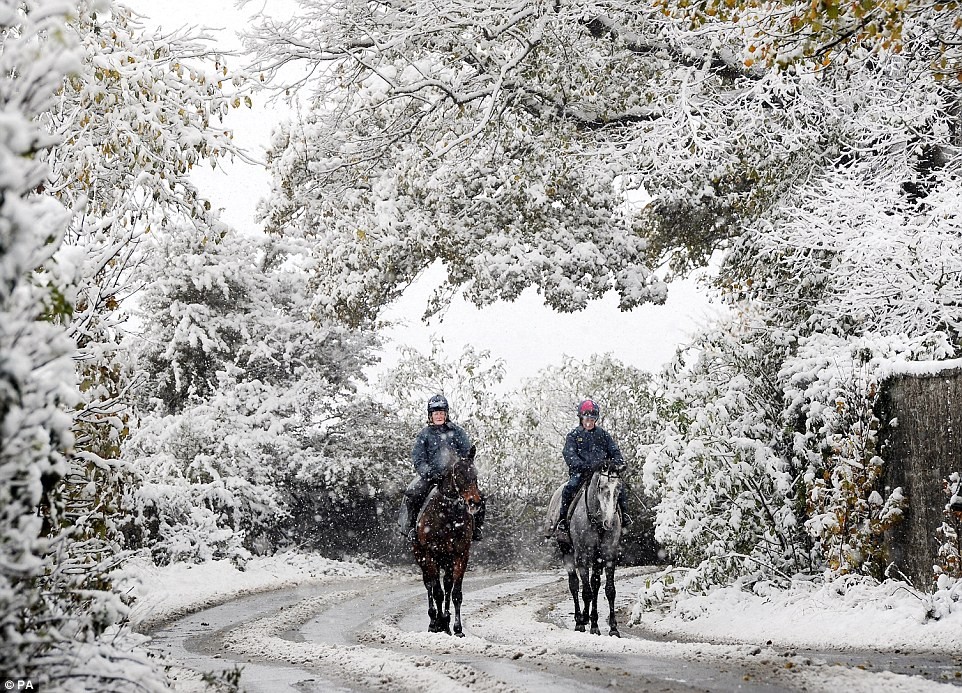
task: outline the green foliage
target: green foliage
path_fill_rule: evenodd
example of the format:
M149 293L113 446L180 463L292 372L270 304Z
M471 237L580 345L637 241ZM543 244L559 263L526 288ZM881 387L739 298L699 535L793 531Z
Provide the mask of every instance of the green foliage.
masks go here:
M937 575L957 580L962 579L962 511L953 511L947 505L943 512L943 522L937 531L937 534L940 544L937 554L935 569ZM960 473L955 473L945 484L943 489L947 499L952 497L954 491L960 487Z
M722 23L738 27L745 35L744 65L751 66L757 63L788 68L802 62L809 62L824 68L836 63L863 59L870 55L880 56L901 55L920 60L939 78L957 79L962 73L961 55L951 36L959 29L958 6L955 2L927 3L910 0L878 0L801 2L786 0L776 3L766 3L759 0L659 0L657 5L665 14L683 18L698 28Z
M835 392L834 408L825 407L821 417L809 416L804 427L810 444L820 448L822 463L810 465L804 476L807 505L805 526L814 538L816 550L823 556L828 570L835 576L853 573L869 575L880 580L884 578L885 560L883 543L884 533L901 520L904 501L898 489L886 499L883 490L884 461L878 455L878 420L873 413L877 398L877 384L865 382L864 372L846 387Z

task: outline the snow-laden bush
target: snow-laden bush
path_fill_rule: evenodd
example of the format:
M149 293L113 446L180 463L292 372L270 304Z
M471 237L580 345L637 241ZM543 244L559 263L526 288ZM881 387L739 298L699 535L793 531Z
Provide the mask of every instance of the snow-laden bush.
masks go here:
M644 466L646 488L658 498L655 522L655 538L666 547L672 560L690 566L699 566L700 577L689 577L691 583L713 584L747 572L772 574L805 566L805 554L799 547L793 499L796 472L780 451L780 395L773 371L783 350L758 323L753 325L746 316L735 317L738 323L726 323L694 344L694 363L686 364L682 355L664 377L664 397L658 413L658 424L664 432L662 443L650 452Z
M73 360L79 353L77 284L88 256L63 246L64 235L77 209L68 209L53 196L48 158L64 144L61 130L44 128L61 101L65 79L81 86L87 77L78 41L77 18L94 15L89 4L25 0L0 7L0 173L0 490L0 661L4 675L30 679L44 691L159 691L167 688L164 676L150 660L140 640L120 625L129 612L122 596L113 590L107 576L118 560L114 530L116 491L111 485L122 478L119 466L88 450L105 450L91 440L92 412L85 397L92 384L80 381ZM107 407L99 412L105 420L115 412Z
M881 488L884 463L879 454L874 408L881 384L895 362L948 359L956 354L962 317L958 202L959 182L950 177L926 181L931 193L922 206L905 201L908 159L838 167L801 187L774 212L772 219L744 232L724 259L716 283L735 309L731 320L711 326L694 345L698 357L692 366L667 374L669 402L664 449L649 458L648 480L659 497L658 534L686 564L701 566L708 578L724 580L762 568L882 576L881 547L882 533L901 518L902 490Z
M357 391L362 368L372 362L373 339L369 333L344 328L312 317L306 274L298 268L304 256L271 242L244 237L228 231L214 239L185 227L152 234L156 247L141 303L145 332L136 345L148 376L139 409L140 419L125 448L144 481L134 495L138 518L131 534L137 546L148 546L158 561L229 557L243 564L251 551L262 552L293 544L313 547L350 546L340 514L350 523L351 504L367 505L382 489L399 487L395 418ZM377 508L372 508L371 524L377 526Z
M962 511L952 509L950 503L957 500L962 494L962 473L953 472L946 481L943 491L948 500L943 513L943 522L937 530L937 535L940 543L935 571L941 590L943 585L947 584L946 580L962 580Z
M745 312L739 318L742 332L730 327L700 341L694 366L672 373L662 419L666 432L663 446L648 457L645 483L659 496L655 536L669 548L674 559L699 568L686 578L688 586L721 583L752 573L771 578L803 570L838 575L856 573L882 578L885 566L882 554L883 533L900 520L904 500L901 489L883 489L884 462L878 453L878 423L874 411L880 384L895 362L944 358L953 352L943 333L912 339L903 336L843 337L821 334L799 340L801 345L787 353L765 339L770 330L759 329L754 339L735 338L746 334Z
M792 454L803 471L803 485L806 501L804 526L812 540L817 559L834 575L859 572L881 579L884 572L883 533L901 519L904 500L900 487L886 491L883 486L884 462L879 455L878 422L874 412L882 381L893 360L936 359L950 353L943 334L913 340L901 336L843 338L821 334L805 339L795 354L784 362L779 377L784 384L785 418L792 428Z

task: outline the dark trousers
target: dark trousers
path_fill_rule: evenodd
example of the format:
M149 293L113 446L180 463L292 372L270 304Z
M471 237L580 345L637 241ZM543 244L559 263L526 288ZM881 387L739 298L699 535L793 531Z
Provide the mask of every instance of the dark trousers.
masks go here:
M576 492L580 486L583 477L583 473L571 473L568 481L564 487L562 492L559 510L559 519L566 521L569 508Z
M420 510L436 482L425 477L417 476L409 485L404 493L404 505L402 509L402 517L399 523L402 527L409 529L414 527Z

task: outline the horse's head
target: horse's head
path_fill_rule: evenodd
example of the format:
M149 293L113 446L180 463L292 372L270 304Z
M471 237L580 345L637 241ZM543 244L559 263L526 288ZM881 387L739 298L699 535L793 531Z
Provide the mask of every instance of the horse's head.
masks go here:
M480 510L482 501L481 495L477 481L477 472L474 462L477 447L472 446L467 456L463 458L453 454L442 478L440 485L441 492L448 498L457 499L465 504L469 513L473 515Z
M620 522L618 499L623 483L620 468L607 462L593 473L587 496L589 514L607 530L612 529L616 520Z

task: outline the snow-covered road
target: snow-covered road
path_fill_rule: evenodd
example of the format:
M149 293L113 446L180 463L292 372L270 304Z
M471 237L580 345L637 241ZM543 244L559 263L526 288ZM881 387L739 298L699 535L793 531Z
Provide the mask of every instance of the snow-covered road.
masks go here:
M864 652L826 653L774 649L764 643L718 644L666 640L626 625L630 601L648 571L629 568L618 573L620 639L574 632L566 580L560 572L510 573L468 573L462 612L466 638L427 633L426 597L419 579L411 574L342 577L318 584L251 595L191 614L154 631L155 644L186 668L178 674L182 691L200 690L198 671L222 671L242 666L241 687L251 693L289 691L431 691L538 692L591 691L615 687L633 691L908 691L955 690L962 661L953 657Z

